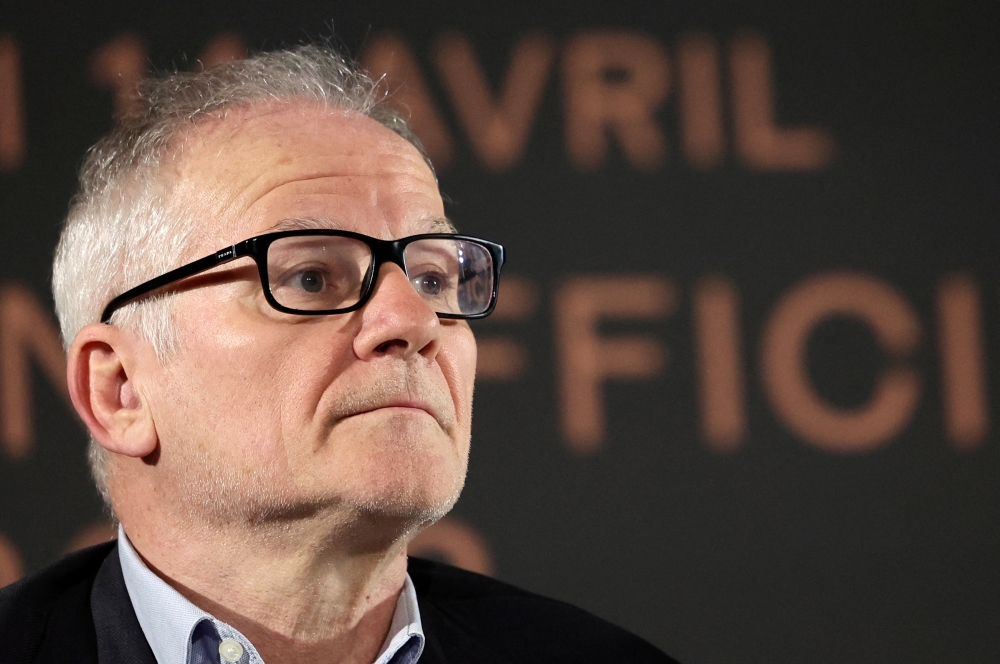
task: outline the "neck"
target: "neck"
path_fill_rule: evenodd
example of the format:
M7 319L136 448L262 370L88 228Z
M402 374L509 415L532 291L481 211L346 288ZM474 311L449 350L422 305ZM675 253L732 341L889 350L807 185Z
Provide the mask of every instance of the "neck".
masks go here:
M273 524L179 524L163 519L134 521L120 514L129 539L151 569L198 607L239 630L251 641L268 664L328 662L371 664L385 639L406 574L405 547L409 533L406 528L369 523L316 514L306 520Z

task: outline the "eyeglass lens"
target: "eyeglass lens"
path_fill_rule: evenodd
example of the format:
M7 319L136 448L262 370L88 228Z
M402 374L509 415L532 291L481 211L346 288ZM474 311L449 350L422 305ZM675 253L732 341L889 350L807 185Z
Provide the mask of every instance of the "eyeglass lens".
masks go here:
M347 236L285 236L272 242L267 251L267 268L270 291L276 302L289 309L305 311L328 311L348 308L358 303L372 258L371 249L362 241ZM427 238L413 241L406 245L403 252L406 276L416 290L436 313L474 315L484 312L489 306L493 290L493 259L487 248L477 243L453 238Z

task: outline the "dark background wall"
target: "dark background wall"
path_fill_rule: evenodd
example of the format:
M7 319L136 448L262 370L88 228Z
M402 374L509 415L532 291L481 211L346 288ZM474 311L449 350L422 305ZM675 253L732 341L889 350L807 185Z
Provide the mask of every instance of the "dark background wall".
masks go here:
M1000 272L997 266L998 81L997 15L989 2L763 2L470 3L466 2L201 2L5 3L0 9L0 573L5 582L46 565L71 547L105 536L101 506L84 469L85 434L64 399L48 284L51 256L82 154L129 102L129 84L150 69L190 68L252 50L330 35L386 77L437 160L450 214L462 230L505 242L511 258L498 316L476 327L482 351L468 486L452 517L417 543L419 549L572 602L630 628L685 662L1000 662L1000 580L998 403Z

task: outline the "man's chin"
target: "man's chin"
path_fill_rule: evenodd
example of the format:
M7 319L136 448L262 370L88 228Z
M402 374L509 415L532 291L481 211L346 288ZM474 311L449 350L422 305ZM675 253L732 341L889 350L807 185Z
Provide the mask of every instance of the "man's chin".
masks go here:
M463 487L467 469L467 447L456 443L431 417L421 411L421 416L409 414L384 418L375 425L360 427L356 430L340 429L337 441L328 448L333 454L321 461L313 470L316 486L328 486L366 517L410 521L418 524L438 519L452 509ZM348 425L363 422L362 417ZM349 467L353 472L343 473Z
M341 544L348 543L353 553L369 553L388 549L405 539L409 539L418 531L445 516L453 508L458 496L456 491L453 497L431 501L404 500L393 497L380 497L357 502L354 507L352 516L347 518L346 528L340 533L347 536Z
M405 523L409 526L418 526L438 520L451 510L459 497L464 480L447 487L425 488L421 491L388 492L364 497L355 504L359 517L365 520L383 520Z

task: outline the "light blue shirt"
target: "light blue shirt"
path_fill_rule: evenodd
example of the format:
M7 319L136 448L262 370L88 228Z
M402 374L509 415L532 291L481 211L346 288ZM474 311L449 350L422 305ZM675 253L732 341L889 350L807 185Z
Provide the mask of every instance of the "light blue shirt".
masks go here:
M127 590L140 625L158 664L265 664L250 641L236 629L198 608L148 568L131 545L123 529L119 526L119 556ZM423 651L424 639L415 589L407 574L394 613L386 640L373 664L415 664Z

